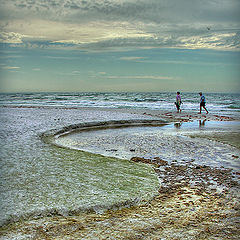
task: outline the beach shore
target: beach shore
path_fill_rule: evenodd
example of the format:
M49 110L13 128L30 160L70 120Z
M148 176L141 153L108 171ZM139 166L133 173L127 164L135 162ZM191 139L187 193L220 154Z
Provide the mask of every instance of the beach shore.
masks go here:
M226 168L216 168L195 163L191 161L179 164L179 161L168 162L160 158L148 158L136 155L131 161L135 162L136 168L142 164L146 164L151 166L159 180L160 186L158 193L153 199L144 204L128 207L124 207L105 211L101 213L87 212L71 216L53 216L27 220L10 224L2 227L0 239L113 239L185 239L239 239L240 235L239 228L239 212L240 208L239 203L239 171ZM168 123L182 123L192 121L238 121L238 118L231 116L212 115L200 114L192 112L180 113L152 110L122 109L107 109L77 108L77 112L82 112L82 116L86 113L85 120L81 118L81 122L93 120L97 122L100 115L105 120L114 114L116 119L153 119L162 120ZM61 117L65 110L70 111L67 115L71 117L71 109L59 108L60 112L49 120L57 124L51 125L64 127L73 123L78 123L79 116L72 119L63 120ZM216 139L225 144L226 142L215 136ZM239 156L234 154L232 158L238 160ZM239 132L235 137L232 135L235 140L239 136ZM28 109L23 107L18 109Z
M203 111L200 115L197 111L183 111L180 113L174 111L154 110L146 109L105 109L105 111L111 111L128 112L132 114L139 114L152 117L164 119L167 121L171 122L182 121L205 120L214 121L230 121L239 120L239 117L235 115L236 116L229 116L222 114L210 114L212 113L207 114Z

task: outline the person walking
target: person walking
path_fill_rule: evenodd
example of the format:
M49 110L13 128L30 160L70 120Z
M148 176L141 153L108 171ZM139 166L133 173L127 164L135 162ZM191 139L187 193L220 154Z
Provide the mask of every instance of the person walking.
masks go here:
M201 114L202 108L202 106L208 115L208 110L206 108L206 99L204 95L203 96L202 92L199 93L200 97L200 110L199 114Z
M180 92L177 92L176 100L175 104L177 109L178 114L180 112L181 114L181 106L182 102L181 99Z

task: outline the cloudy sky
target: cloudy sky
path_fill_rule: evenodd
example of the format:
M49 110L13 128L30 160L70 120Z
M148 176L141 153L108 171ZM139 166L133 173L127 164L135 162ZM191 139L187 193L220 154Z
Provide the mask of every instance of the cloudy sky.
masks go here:
M0 92L64 91L177 91L240 92L240 0L235 0L0 0Z

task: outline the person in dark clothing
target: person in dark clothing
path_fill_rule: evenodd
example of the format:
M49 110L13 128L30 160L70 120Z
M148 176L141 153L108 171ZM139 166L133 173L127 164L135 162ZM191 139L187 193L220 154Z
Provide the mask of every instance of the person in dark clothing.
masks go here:
M200 110L199 114L201 114L202 106L203 108L206 112L208 115L208 110L206 108L206 99L204 95L203 96L202 92L199 93L200 97Z

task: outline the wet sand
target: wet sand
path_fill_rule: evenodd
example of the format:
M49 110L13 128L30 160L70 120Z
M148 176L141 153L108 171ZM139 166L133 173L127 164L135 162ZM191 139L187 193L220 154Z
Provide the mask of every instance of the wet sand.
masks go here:
M108 108L86 107L67 107L45 106L9 106L5 105L7 106L2 106L2 108L31 109L47 109L51 110L51 109L72 110L92 111L101 112L112 112L122 114L128 113L129 114L139 115L143 115L146 117L148 117L160 119L164 119L172 122L179 121L203 120L222 121L227 121L240 120L240 118L238 114L233 114L227 115L223 113L216 114L212 114L211 111L207 114L203 111L200 115L198 111L182 111L180 114L175 111L158 110L142 109L120 108Z
M239 197L237 193L239 186L232 176L229 170L223 169L218 170L207 167L191 165L179 166L177 164L165 165L165 171L156 168L157 161L152 165L159 176L164 175L164 187L159 188L159 195L155 197L152 201L144 205L108 211L102 214L98 214L90 212L71 217L51 217L14 224L6 229L6 232L12 232L13 235L21 234L27 239L135 239L185 239L216 239L220 240L231 239L239 239ZM235 173L235 177L239 177L239 173ZM4 234L4 228L1 233ZM159 162L160 165L164 163Z
M220 240L240 238L239 199L239 182L240 172L229 169L221 168L214 168L189 162L185 164L178 164L178 162L169 163L159 158L151 159L144 158L141 156L136 156L132 161L136 162L136 168L140 164L149 164L153 168L161 183L158 195L152 200L147 203L137 206L113 210L109 210L103 213L99 214L92 212L84 212L80 215L68 217L47 217L40 219L18 222L1 228L1 239L36 239L150 239L177 239L181 240L190 239L216 239ZM196 113L184 113L180 114L155 111L116 110L133 114L141 115L147 118L162 119L171 122L180 122L196 120L221 121L233 121L238 119L228 116L204 115L199 115ZM114 111L106 108L103 112ZM235 135L231 137L235 140Z

